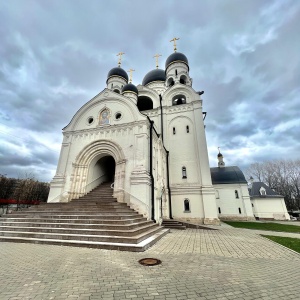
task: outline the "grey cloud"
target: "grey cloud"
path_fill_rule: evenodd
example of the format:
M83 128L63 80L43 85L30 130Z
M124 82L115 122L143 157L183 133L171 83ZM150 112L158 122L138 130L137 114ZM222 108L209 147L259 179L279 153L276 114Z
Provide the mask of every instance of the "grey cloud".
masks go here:
M0 126L26 130L29 137L33 134L50 134L49 142L62 140L61 129L67 124L78 109L105 87L106 76L109 70L117 65L117 52L124 51L123 68L127 70L132 67L136 70L133 77L134 84L141 83L145 74L156 66L153 56L157 52L163 55L159 63L163 69L166 58L172 53L171 37L179 36L178 51L185 53L190 63L190 72L195 90L205 90L203 97L203 106L208 115L205 123L209 148L217 152L217 145L225 151L235 149L234 157L226 157L229 164L245 166L254 161L281 157L288 150L299 155L299 127L297 123L300 108L299 97L300 67L298 30L300 17L300 4L295 1L266 0L240 1L191 1L187 3L173 0L163 1L156 0L151 2L138 0L128 1L38 1L30 0L22 2L12 0L0 4L0 16L2 23L0 30ZM28 157L24 157L18 151L12 152L11 148L0 147L0 153L7 163L0 163L0 173L18 174L18 170L33 169L40 178L51 180L59 154L40 145L35 138L17 145L30 144ZM241 149L246 147L252 150L245 154ZM7 141L7 137L1 134L1 140Z

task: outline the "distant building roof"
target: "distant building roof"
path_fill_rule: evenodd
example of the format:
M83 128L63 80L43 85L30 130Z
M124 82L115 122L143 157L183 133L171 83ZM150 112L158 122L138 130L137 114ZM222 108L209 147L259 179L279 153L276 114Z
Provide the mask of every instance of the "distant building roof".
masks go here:
M274 191L268 186L262 182L253 182L251 188L249 188L249 192L250 198L253 197L270 198L279 197L277 198L282 198L283 196ZM261 189L262 187L265 191L265 195L262 195L260 191Z
M247 184L247 182L243 173L237 166L228 166L230 167L225 167L219 168L221 167L216 167L210 168L212 181L213 184L227 184L242 183Z

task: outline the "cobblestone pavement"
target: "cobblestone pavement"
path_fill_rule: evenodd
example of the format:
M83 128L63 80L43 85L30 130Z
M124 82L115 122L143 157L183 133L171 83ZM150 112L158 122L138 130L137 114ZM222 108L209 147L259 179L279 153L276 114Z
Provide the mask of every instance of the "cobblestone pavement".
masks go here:
M185 231L174 230L146 252L140 253L123 252L95 249L30 244L0 243L1 256L0 261L0 299L82 299L90 300L97 299L204 299L264 299L300 299L298 288L300 276L300 255L264 238L249 230L228 228L222 228L216 231L189 229ZM161 265L150 267L139 265L138 260L146 257L153 257L163 260Z

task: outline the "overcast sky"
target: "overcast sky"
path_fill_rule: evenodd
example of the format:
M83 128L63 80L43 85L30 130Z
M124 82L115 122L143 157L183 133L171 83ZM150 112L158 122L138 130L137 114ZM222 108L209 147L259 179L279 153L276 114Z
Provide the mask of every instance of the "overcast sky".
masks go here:
M143 0L88 1L70 0L32 1L28 0L18 1L10 0L0 2L0 173L12 177L21 177L31 172L39 180L50 181L55 174L62 138L62 129L81 106L106 87L107 72L118 64L116 54L120 51L125 52L122 67L126 70L134 68L133 84L140 84L145 74L155 67L154 54L161 53L160 67L164 68L164 62L173 51L170 39L179 37L178 50L188 57L194 90L204 90L203 107L207 114L205 122L210 161L212 167L217 165L217 146L221 147L226 165L237 165L244 169L251 163L274 159L291 158L300 159L300 1L234 0L203 0L199 1Z

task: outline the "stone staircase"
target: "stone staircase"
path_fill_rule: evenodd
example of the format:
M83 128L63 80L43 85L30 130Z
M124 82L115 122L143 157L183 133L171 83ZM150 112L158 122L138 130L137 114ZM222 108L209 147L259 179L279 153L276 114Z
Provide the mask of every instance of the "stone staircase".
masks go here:
M167 219L169 220L164 219L166 220L163 220L162 225L163 226L166 228L173 229L186 230L186 225L185 227L182 223L175 220Z
M48 244L108 249L130 251L144 251L152 245L169 231L155 223L146 219L135 211L128 207L126 203L119 203L112 196L112 190L109 183L104 183L86 195L78 199L75 199L68 203L44 203L37 206L33 206L26 210L22 211L17 211L0 219L0 241L15 242Z

